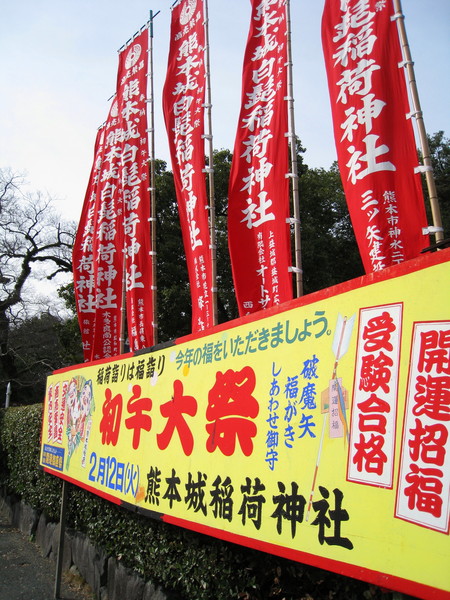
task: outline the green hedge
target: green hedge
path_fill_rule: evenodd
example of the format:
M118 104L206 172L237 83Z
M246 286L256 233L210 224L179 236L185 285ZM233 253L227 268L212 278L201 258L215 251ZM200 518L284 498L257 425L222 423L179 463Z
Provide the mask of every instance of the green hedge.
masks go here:
M152 582L178 593L188 600L230 600L240 598L244 600L323 600L328 599L341 600L389 600L393 595L368 584L295 563L270 555L224 542L132 513L81 489L70 486L67 526L87 534L93 542ZM58 478L44 473L39 467L40 438L42 419L42 404L24 407L0 409L0 484L8 493L17 495L26 503L46 513L48 517L58 521L59 516L62 481Z
M5 486L11 492L19 496L26 503L34 507L45 511L51 518L59 519L59 511L61 492L61 481L47 475L39 468L40 439L42 418L42 404L19 407L0 411L0 483Z

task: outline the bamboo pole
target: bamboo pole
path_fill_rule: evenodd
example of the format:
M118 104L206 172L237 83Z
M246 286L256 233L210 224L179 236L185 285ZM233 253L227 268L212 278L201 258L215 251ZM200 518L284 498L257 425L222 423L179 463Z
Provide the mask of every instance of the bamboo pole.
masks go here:
M398 31L410 90L413 107L413 113L416 119L424 166L423 170L425 174L433 221L433 228L429 228L430 233L434 233L436 242L442 241L444 237L440 210L433 171L428 141L415 78L414 67L408 42L401 4L401 0L393 0L395 13L393 17L396 21Z
M122 355L125 351L125 344L127 332L126 305L126 257L125 246L123 250L122 289L122 294L121 317L120 328L119 347L119 351Z
M288 134L291 160L291 172L286 176L291 178L292 200L293 205L294 241L295 266L293 270L295 274L296 292L296 297L301 297L303 294L303 276L301 250L301 231L299 201L298 175L294 111L292 54L291 33L290 0L286 0L287 43L287 72L288 94L287 98L288 106L288 116L289 130Z
M149 70L148 74L150 81L150 92L148 101L150 105L149 144L149 167L150 185L149 189L150 193L150 234L151 248L150 253L152 264L152 280L151 284L152 298L152 315L153 337L153 344L158 344L158 322L157 311L158 307L157 288L157 272L156 221L156 197L155 174L155 162L154 101L153 42L153 19L159 14L160 10L154 15L152 10L150 10L149 39Z
M211 278L211 293L213 316L213 325L218 325L217 278L217 252L216 237L215 214L215 200L214 177L213 154L212 115L210 68L209 37L208 22L209 24L208 9L208 1L204 0L205 14L205 20L204 24L205 30L205 60L206 82L205 98L206 120L207 131L204 137L207 141L208 145L208 159L209 163L206 171L208 175L209 191L209 212L210 246L212 271Z

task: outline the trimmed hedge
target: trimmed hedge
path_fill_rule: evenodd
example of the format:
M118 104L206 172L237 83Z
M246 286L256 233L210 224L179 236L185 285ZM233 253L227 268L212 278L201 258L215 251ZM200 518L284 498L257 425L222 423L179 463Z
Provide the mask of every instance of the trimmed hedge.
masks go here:
M99 546L147 579L179 594L189 600L230 600L240 598L244 600L341 600L391 600L391 593L365 583L205 536L132 513L81 489L70 486L67 526L89 535L92 542ZM62 481L58 478L44 473L39 467L40 438L42 422L42 404L24 407L0 409L0 486L56 521L59 517Z

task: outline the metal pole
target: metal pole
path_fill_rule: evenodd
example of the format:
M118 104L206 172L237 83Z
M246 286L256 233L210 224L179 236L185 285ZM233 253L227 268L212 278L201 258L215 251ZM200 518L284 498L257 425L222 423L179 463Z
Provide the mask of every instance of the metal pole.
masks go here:
M155 175L155 141L154 128L155 124L154 113L154 100L153 55L153 19L159 14L159 10L155 15L150 9L149 42L149 71L148 75L150 80L150 93L148 101L150 105L149 148L150 158L149 162L150 178L150 223L151 249L150 254L152 262L152 280L151 284L152 294L152 314L153 336L153 344L158 344L158 328L157 305L157 260L156 237L156 198Z
M301 297L303 294L303 276L301 250L301 233L298 184L298 173L296 143L294 111L292 55L291 37L290 0L286 0L287 43L287 72L288 94L287 98L288 104L288 114L289 130L288 134L291 158L291 171L287 176L291 178L292 182L292 195L293 209L295 266L294 270L295 274L296 290L296 297Z
M58 542L58 547L54 593L55 600L59 600L61 597L60 593L63 558L66 516L68 496L68 488L69 484L63 479L62 488L60 518L60 528Z
M11 382L8 382L6 392L5 404L5 408L9 408L10 404L11 392Z
M213 317L213 325L217 325L218 321L217 296L217 251L216 240L215 217L215 201L214 178L213 155L212 116L210 69L209 38L208 25L208 2L205 0L204 4L205 10L205 57L206 87L205 100L207 132L204 136L208 143L208 152L209 164L206 170L208 174L209 192L209 213L210 243L212 270L212 277L211 288Z
M440 209L432 166L430 151L419 98L411 54L407 38L403 14L400 0L393 0L395 13L393 17L396 21L405 66L413 105L413 112L416 119L423 159L425 175L431 208L433 221L433 227L431 232L435 234L436 243L444 239Z

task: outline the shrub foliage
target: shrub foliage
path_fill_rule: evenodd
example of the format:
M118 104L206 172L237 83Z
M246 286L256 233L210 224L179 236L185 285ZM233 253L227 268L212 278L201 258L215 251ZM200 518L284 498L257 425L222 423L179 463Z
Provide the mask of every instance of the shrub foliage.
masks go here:
M365 583L205 536L130 512L75 486L70 486L67 525L88 535L92 542L152 582L173 591L190 600L283 600L362 600L391 600L390 593ZM0 487L5 492L17 496L55 521L59 520L62 481L42 471L39 466L40 438L42 423L42 404L0 409Z

